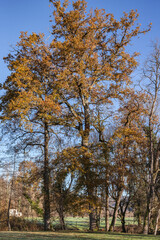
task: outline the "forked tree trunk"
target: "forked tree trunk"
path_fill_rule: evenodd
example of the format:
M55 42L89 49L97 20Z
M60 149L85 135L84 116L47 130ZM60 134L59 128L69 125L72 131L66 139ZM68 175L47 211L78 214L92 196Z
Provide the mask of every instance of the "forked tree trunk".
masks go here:
M121 189L118 194L115 204L113 215L111 223L109 230L110 231L114 231L115 224L117 219L118 211L119 206L121 198L123 191L123 189Z
M44 170L43 174L44 186L43 192L44 194L44 229L45 231L50 229L50 197L49 188L50 182L49 165L48 150L49 138L48 125L45 121L44 126Z
M126 212L128 208L130 201L131 198L129 197L128 199L124 199L121 203L120 201L120 212L121 220L122 228L122 232L126 233L124 232L126 232L125 225L125 220Z

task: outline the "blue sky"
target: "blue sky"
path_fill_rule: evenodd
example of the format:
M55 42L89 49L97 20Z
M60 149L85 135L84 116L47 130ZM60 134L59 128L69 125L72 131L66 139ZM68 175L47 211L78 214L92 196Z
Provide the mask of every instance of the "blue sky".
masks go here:
M44 32L49 37L49 29L51 25L49 21L49 16L51 13L52 8L49 8L49 0L0 0L0 30L1 34L0 43L1 48L0 49L0 82L4 82L7 75L9 73L6 66L3 61L3 57L7 55L9 52L19 39L20 31L37 32ZM98 0L87 0L88 4L88 9L93 8L104 8L107 13L113 13L116 18L120 18L124 11L128 12L132 9L137 9L139 14L140 14L138 22L142 24L142 28L146 28L149 23L152 22L152 30L145 35L141 35L140 38L135 40L133 46L130 48L134 50L132 51L137 51L141 53L140 60L142 62L150 52L151 41L156 41L154 40L160 39L160 0Z

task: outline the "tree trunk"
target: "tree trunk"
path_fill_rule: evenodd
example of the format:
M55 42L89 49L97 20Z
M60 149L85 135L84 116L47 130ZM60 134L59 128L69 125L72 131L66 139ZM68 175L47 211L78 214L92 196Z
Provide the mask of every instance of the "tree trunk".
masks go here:
M66 228L64 218L64 209L63 196L61 196L59 200L58 206L60 207L57 209L59 216L60 223L62 231L63 230L67 229Z
M58 212L59 214L59 216L61 228L63 230L67 229L66 228L64 219L64 215L63 208L61 205Z
M100 209L96 208L96 228L98 231L100 227L100 223L101 217L100 219L101 213L101 209L99 208Z
M158 225L160 217L160 209L159 209L157 214L155 226L154 233L154 235L157 235L158 227Z
M147 203L146 212L144 217L143 234L145 234L145 235L149 234L150 221L151 221L152 210L154 199L154 195L155 190L154 189L155 185L154 178L154 151L153 144L152 133L153 135L150 124L149 127L150 130L149 135L149 143L150 141L149 150L149 163L150 167L149 172L149 188L147 196Z
M109 185L109 181L108 170L106 170L106 182L105 193L106 191L105 196L106 194L105 199L105 230L108 231L109 231L109 193L108 189Z
M123 233L126 233L125 224L125 214L124 212L121 218L122 230Z
M148 212L148 205L147 203L147 208L144 216L143 225L143 234L147 235L148 233L148 226L147 222Z
M86 177L86 184L89 201L89 230L94 231L92 230L96 229L96 210L94 206L93 205L94 187L94 180L91 179L92 175L91 177L90 170L91 170L90 161L89 157L86 157L84 154L84 166ZM84 109L84 113L85 119L84 117L85 122L84 129L82 135L82 146L86 147L86 151L88 151L89 143L90 125L90 115L88 102L89 101L85 100Z
M90 202L89 204L89 212L90 210L89 217L89 230L92 231L97 228L96 215L96 210Z
M105 230L108 231L109 231L109 197L107 193L106 195L106 197L105 202L106 200L105 205Z
M137 219L138 223L138 227L140 227L142 223L141 218L141 210L140 209L141 205L140 201L138 201L137 206L138 206Z
M121 198L123 191L123 189L121 189L118 194L115 205L113 214L112 221L110 226L109 231L114 231L115 224L117 219L118 211L119 206Z
M60 218L60 222L61 228L62 230L66 230L66 228L64 218L63 212L61 212L59 216Z
M48 129L48 125L45 121L44 126L44 171L43 175L44 185L44 191L43 189L44 195L44 229L45 231L50 229L50 198L49 187L50 183L49 170L49 165L48 152L49 134Z
M7 213L7 221L8 231L11 231L10 218L10 210L12 198L13 187L14 183L15 169L15 155L14 157L14 168L12 177L10 190L9 199Z
M103 143L103 152L105 159L105 231L109 231L109 160L108 162L109 156L108 149L106 144L105 143L102 133L101 134L101 140Z
M11 231L10 218L10 212L11 198L11 194L10 194L8 206L7 213L7 221L8 231Z

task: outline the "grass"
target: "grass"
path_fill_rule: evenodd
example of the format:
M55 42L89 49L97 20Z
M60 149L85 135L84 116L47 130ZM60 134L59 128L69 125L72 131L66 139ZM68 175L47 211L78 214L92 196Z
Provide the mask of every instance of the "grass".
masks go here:
M83 231L84 230L88 229L89 227L89 218L87 217L67 217L66 219L65 217L65 222L68 227L71 228L78 228L78 229ZM128 218L126 218L126 225L133 224L135 224L134 218L132 217ZM100 225L100 229L106 228L105 227L105 219L103 218L102 217ZM117 219L116 226L122 225L121 224L121 223L119 219ZM59 223L59 220L56 220L53 222L53 226ZM111 219L110 220L111 222Z
M89 229L89 217L66 217L65 220L66 226L70 228L77 229L77 228L82 231ZM137 223L134 219L133 217L126 217L126 225L134 224L138 224ZM100 229L104 229L105 227L105 219L103 218L101 218L100 225ZM31 221L34 220L38 220L36 221L42 223L43 221L43 219L41 218L33 218L35 219L26 218ZM53 223L53 227L58 224L59 224L59 219L57 218L55 218L52 223ZM116 226L120 226L121 224L120 219L117 219L116 224ZM110 221L111 223L111 219L110 217Z
M76 232L0 232L0 240L133 240L154 240L152 239L160 240L160 236L156 236L148 235L150 236L136 235L137 234L131 235L132 234L111 233L107 234L103 233L94 233Z

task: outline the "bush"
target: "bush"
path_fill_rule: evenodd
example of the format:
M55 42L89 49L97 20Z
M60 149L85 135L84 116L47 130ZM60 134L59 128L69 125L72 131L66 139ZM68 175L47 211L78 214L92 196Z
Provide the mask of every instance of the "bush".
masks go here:
M35 220L30 220L22 218L14 217L13 216L10 220L11 230L18 231L40 231L44 230L44 228L43 223L39 222Z

